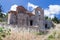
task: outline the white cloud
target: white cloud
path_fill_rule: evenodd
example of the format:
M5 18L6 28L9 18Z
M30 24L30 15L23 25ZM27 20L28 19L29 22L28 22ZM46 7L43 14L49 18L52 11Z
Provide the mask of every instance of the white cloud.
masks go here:
M12 5L10 9L11 10L16 11L16 9L17 5L15 4L16 5Z
M33 4L29 2L28 3L28 10L32 10L38 7L38 6Z
M46 17L47 16L51 18L54 18L54 16L59 14L60 12L60 5L49 5L49 8L44 9L44 13Z
M4 13L3 11L2 13L6 15L5 11Z

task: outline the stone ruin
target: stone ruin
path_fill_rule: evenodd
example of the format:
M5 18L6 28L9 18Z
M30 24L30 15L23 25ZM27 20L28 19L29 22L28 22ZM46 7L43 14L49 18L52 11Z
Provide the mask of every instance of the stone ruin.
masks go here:
M8 24L14 25L18 25L16 26L20 27L33 28L40 30L45 30L45 24L44 11L43 9L39 7L35 8L32 12L29 11L22 6L17 6L16 9L16 11L14 11L10 10L8 13ZM46 24L46 26L47 26L47 25Z

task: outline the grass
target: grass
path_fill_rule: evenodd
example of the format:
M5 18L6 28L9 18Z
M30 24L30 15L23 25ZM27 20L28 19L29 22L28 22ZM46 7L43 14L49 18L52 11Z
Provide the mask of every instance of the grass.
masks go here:
M48 36L47 40L60 40L60 32L55 31L50 35Z
M16 31L12 29L11 30L11 35L6 37L7 38L2 39L5 40L39 40L43 38L42 36L38 35L37 35L34 33L26 31L25 32L23 31L17 31L16 29Z
M46 33L42 32L39 32L35 34L39 35L44 35Z

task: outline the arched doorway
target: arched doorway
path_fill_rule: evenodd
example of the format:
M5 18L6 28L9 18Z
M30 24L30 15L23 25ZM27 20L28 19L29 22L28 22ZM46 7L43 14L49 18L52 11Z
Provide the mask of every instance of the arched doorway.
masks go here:
M46 23L45 26L46 30L48 27Z
M34 25L33 24L33 20L30 20L30 26Z
M45 28L48 29L50 29L50 27L48 27L48 24L45 24Z

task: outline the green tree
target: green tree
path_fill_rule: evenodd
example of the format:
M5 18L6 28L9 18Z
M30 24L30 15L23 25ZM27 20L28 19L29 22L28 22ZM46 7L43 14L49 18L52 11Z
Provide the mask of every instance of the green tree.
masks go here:
M52 19L47 16L45 16L45 20L50 20Z
M3 18L2 7L2 5L0 5L0 18Z
M8 18L8 14L7 12L4 16L4 17L5 20L3 21L7 22Z
M3 12L2 9L2 5L0 5L0 22L4 21L5 16L6 15L1 12Z
M48 16L45 16L46 21L48 18Z
M59 21L57 17L55 16L52 20L53 22L58 23L59 23Z

